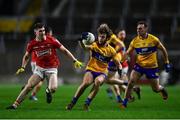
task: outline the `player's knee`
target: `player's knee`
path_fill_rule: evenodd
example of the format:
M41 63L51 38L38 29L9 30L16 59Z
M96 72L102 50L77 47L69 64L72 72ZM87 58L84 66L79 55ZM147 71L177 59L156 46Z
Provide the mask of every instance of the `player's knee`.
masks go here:
M84 81L83 84L83 86L89 86L90 84L90 82L88 81Z
M29 91L33 89L32 85L27 84L25 87L26 90Z
M99 80L96 80L95 83L96 86L99 86L103 83Z

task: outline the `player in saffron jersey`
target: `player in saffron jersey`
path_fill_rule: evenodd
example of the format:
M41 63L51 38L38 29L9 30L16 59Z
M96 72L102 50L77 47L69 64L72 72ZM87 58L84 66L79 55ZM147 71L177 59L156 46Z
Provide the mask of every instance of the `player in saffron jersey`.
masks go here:
M165 66L166 71L168 72L171 70L171 66L169 62L167 51L158 38L151 34L147 33L148 31L148 26L146 22L144 21L139 21L137 24L137 36L132 40L128 49L124 56L124 60L126 58L128 54L135 50L137 54L136 57L136 63L134 66L134 68L131 73L130 78L127 89L126 88L125 98L122 104L122 108L127 107L128 99L130 97L133 87L137 81L138 80L139 80L142 75L145 74L151 85L153 91L157 93L161 93L162 96L164 100L167 100L168 98L168 94L164 87L162 87L159 83L159 73L158 66L157 51L158 49L162 51L164 60Z
M113 73L115 78L120 78L121 80L128 81L128 75L127 77L128 71L128 61L126 60L122 62L121 60L122 70L120 74L117 74L117 72L115 64L111 63L109 65L109 73L113 74L111 73ZM126 85L112 85L111 89L110 86L107 90L108 95L111 99L113 95L113 90L116 96L117 102L120 102L118 103L122 102L122 100L120 94L121 92L119 91L125 91L126 89ZM126 45L125 47L124 41L126 37L126 31L123 29L122 29L118 31L117 36L118 40L120 40L122 45L121 50L118 52L123 56L126 50ZM140 89L139 87L135 87L134 88L133 87L134 93L135 91L138 96L139 99L140 97ZM134 99L134 98L132 95L130 99L132 102Z
M115 50L116 49L112 48L108 43L107 45L107 41L110 37L111 36L110 32L109 27L100 25L97 30L98 36L98 41L93 43L90 45L84 45L81 40L81 45L82 47L91 51L91 54L90 59L86 67L86 72L85 72L83 80L81 84L78 88L70 104L69 103L66 107L67 110L71 110L76 103L80 96L82 95L86 88L92 84L93 84L93 86L84 104L84 110L89 110L89 106L91 102L94 98L98 92L101 85L105 82L107 75L108 69L107 71L108 64L111 59L113 59L118 66L120 63Z
M34 32L36 37L28 43L25 55L23 57L22 64L20 69L17 70L20 72L25 69L25 68L29 60L31 53L34 52L36 56L37 56L35 60L36 64L35 71L34 71L32 76L29 79L23 90L21 91L19 95L15 101L11 106L7 107L7 109L16 109L25 98L26 96L34 86L35 86L42 80L46 77L48 81L48 86L46 90L46 95L48 104L49 103L51 103L52 99L52 93L54 93L57 88L58 84L57 75L57 69L59 65L59 61L58 57L56 53L56 49L58 49L71 59L73 60L74 64L75 67L79 67L79 69L82 65L82 63L77 60L58 40L51 36L49 36L45 35L45 29L43 24L42 23L38 23L34 25Z

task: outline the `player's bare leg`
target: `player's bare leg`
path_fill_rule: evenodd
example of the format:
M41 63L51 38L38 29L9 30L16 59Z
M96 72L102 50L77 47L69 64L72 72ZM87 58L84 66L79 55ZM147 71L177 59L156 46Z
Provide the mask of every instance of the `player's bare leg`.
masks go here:
M167 100L168 98L168 94L164 87L162 87L159 83L159 78L155 79L150 79L151 86L153 91L157 93L159 93L160 92L164 100Z
M47 88L46 91L47 103L51 103L52 101L52 92L53 94L56 90L58 86L57 74L55 73L48 73L47 76L48 81L49 79L49 83Z
M18 105L22 104L21 103L22 101L23 103L23 101L27 95L32 89L33 87L37 85L40 81L41 79L38 75L34 74L29 78L28 82L20 93L16 100L13 104L12 106L7 107L7 109L16 109Z
M120 91L121 93L119 86L120 85L112 85L112 88L116 97L117 102L120 103L122 102L121 94Z
M86 72L84 76L83 81L78 88L74 96L73 97L73 98L70 104L69 103L66 107L67 110L71 110L76 103L79 98L84 92L87 87L93 83L93 77L91 73L90 72Z
M97 94L101 85L102 85L105 80L105 76L103 75L101 75L97 77L94 81L94 83L93 87L90 92L86 100L85 99L84 110L87 111L89 110L89 106L91 102Z
M110 85L114 84L121 85L127 84L127 81L124 81L115 77L115 73L108 73L108 78L105 82L108 84L112 84Z
M141 75L140 73L135 71L136 70L132 70L130 77L130 80L129 80L127 88L125 94L125 98L123 102L122 107L126 107L127 105L128 100L131 96L132 90L136 82L140 79Z
M40 89L43 83L43 81L40 81L34 88L31 93L31 96L28 98L31 100L37 101L38 99L36 96L36 95Z

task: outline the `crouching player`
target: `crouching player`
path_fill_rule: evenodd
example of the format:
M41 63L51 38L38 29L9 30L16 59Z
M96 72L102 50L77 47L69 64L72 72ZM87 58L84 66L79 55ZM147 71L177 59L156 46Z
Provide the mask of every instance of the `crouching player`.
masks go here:
M71 110L76 103L80 96L82 95L86 88L92 84L93 84L93 86L84 104L84 110L89 110L89 106L92 101L98 92L100 87L105 81L107 77L107 70L108 64L111 59L113 59L117 65L119 64L119 60L117 60L116 56L116 52L114 48L113 48L108 44L107 43L108 38L109 40L110 34L109 30L107 27L103 26L100 25L97 30L98 36L98 41L93 43L90 45L84 45L81 41L81 45L82 47L91 51L91 54L90 59L86 67L86 69L82 83L81 83L76 92L71 102L66 107L67 110Z

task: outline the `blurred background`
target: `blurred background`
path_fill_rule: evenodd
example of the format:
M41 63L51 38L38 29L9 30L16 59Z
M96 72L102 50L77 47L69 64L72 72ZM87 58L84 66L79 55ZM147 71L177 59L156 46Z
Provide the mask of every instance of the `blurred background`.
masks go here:
M42 22L53 28L54 35L58 38L60 42L82 61L86 62L89 54L81 49L76 41L82 32L87 31L94 33L96 36L96 30L99 24L106 22L110 27L114 31L121 28L125 29L127 33L127 37L125 43L127 47L132 39L136 34L136 23L140 20L146 20L150 26L149 32L159 37L162 43L164 44L168 51L170 60L173 65L173 70L168 74L163 71L161 72L162 84L174 85L179 83L180 75L180 11L180 0L0 0L0 83L11 83L13 84L26 82L31 73L31 68L29 64L25 73L19 76L15 76L15 72L21 64L22 56L24 55L27 43L30 39L32 35L32 25L37 22ZM82 80L83 70L75 70L72 65L72 62L62 54L58 53L61 61L61 65L59 69L59 79L60 83L77 83ZM160 60L160 68L163 69L163 61ZM132 59L130 65L131 68L134 61ZM159 58L161 59L161 54L159 54Z

